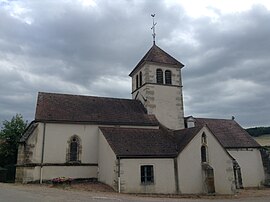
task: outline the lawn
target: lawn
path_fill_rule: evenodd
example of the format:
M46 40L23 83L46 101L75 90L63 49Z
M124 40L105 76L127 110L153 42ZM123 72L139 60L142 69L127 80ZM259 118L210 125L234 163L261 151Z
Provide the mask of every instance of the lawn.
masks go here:
M253 137L260 145L265 146L270 146L270 134L266 134L268 135L264 135L257 137Z

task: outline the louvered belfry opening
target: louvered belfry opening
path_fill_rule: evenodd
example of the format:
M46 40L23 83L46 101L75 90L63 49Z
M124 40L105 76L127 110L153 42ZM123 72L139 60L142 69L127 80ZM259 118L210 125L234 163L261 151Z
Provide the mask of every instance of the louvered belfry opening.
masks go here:
M158 84L163 84L163 71L161 69L157 69L156 72L156 79Z

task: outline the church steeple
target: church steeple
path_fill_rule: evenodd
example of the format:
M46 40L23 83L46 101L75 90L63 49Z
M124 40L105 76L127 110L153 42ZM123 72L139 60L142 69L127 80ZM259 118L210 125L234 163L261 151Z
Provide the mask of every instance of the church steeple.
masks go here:
M155 114L160 123L167 127L171 129L180 129L184 128L184 114L183 105L182 90L181 69L185 66L173 57L160 48L154 43L150 49L139 62L128 76L132 76L132 95L133 99L137 99L141 101L144 105L147 110L148 114Z

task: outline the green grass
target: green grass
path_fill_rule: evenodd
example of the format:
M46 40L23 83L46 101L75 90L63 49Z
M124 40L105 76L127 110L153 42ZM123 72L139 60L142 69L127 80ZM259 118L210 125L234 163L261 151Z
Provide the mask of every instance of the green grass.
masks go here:
M270 146L270 134L266 134L268 135L264 135L257 137L253 137L260 145L265 146Z

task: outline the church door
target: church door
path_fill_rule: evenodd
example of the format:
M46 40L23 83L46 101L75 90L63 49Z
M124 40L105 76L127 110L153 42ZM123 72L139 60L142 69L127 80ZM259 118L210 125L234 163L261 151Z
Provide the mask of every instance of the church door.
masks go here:
M214 172L213 168L210 168L206 169L206 181L207 189L208 193L215 193L215 189L214 176Z
M209 194L215 193L215 189L214 174L214 169L207 163L203 163L202 166L203 171L204 175L204 185L206 189L206 192Z
M241 173L241 169L239 165L236 161L233 162L233 166L235 181L235 185L237 189L243 189L242 178Z

